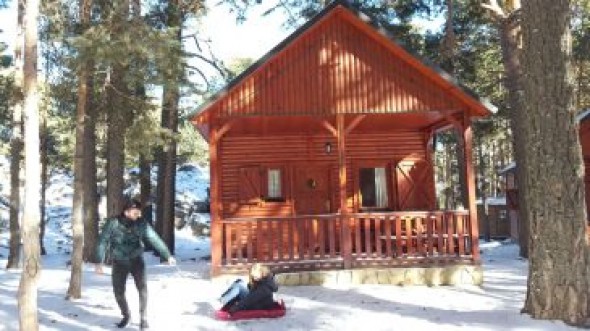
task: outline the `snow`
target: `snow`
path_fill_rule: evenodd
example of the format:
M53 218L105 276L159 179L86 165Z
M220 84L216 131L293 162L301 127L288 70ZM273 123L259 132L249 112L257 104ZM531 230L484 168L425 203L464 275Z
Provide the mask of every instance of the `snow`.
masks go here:
M385 285L311 286L281 287L275 298L285 300L288 309L285 318L228 322L214 320L213 315L217 298L225 289L225 284L209 279L210 261L209 237L195 237L188 226L176 232L176 250L177 266L162 265L151 253L146 253L149 300L148 313L151 330L255 330L259 331L292 330L447 330L575 330L561 322L534 320L520 313L526 291L527 260L518 259L518 247L512 241L481 243L484 280L483 286L442 287L412 286L408 287ZM105 267L106 275L95 274L92 265L84 265L82 298L74 301L65 300L70 274L68 263L71 244L69 219L71 198L71 177L65 174L54 174L49 191L49 219L45 241L48 254L42 257L42 271L38 287L38 314L41 330L114 330L120 316L110 285L110 267ZM4 270L8 253L8 231L0 227L0 330L18 330L18 311L16 297L21 270ZM192 167L190 171L181 171L179 189L194 197L202 198L208 183L207 170ZM127 288L127 295L132 313L132 323L126 329L138 329L138 294L130 277ZM208 214L199 214L199 218L209 221Z

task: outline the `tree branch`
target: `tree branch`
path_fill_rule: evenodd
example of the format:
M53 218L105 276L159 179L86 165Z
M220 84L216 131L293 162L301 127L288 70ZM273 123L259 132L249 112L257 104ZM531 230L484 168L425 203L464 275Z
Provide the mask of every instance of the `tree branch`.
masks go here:
M489 10L493 15L495 19L505 19L507 16L505 12L499 4L497 0L489 0L489 3L483 3L480 5L484 8Z

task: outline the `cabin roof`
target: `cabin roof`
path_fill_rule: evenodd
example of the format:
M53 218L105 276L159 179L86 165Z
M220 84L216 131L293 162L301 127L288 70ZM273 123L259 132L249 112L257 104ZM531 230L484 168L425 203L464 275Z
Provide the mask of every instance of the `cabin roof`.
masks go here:
M584 110L576 116L576 119L578 123L580 123L590 118L590 108Z
M387 46L395 56L400 58L422 75L426 76L447 93L457 99L463 104L471 116L482 117L496 112L497 108L486 100L479 97L473 91L459 83L456 79L429 61L421 58L405 48L401 42L397 41L393 35L379 24L377 20L354 8L345 0L336 0L326 7L306 23L277 45L233 80L224 88L215 94L202 104L188 117L197 127L207 125L209 112L219 111L218 104L240 87L241 83L249 77L263 68L273 59L286 50L291 44L318 24L334 16L339 12L351 23L371 28L362 30L373 39Z

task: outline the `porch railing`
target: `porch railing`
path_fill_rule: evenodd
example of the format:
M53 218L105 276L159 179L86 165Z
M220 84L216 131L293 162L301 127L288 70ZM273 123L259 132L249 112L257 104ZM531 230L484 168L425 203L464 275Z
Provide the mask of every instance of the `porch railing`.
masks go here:
M337 214L260 218L230 218L222 220L222 268L229 272L233 269L242 269L255 262L261 262L271 265L278 271L335 269L344 267L343 255L344 240L349 240L351 249L351 263L352 267L375 266L400 266L460 262L473 262L473 253L477 248L474 244L468 211L449 211L415 212L406 212L362 213L343 215ZM343 233L343 222L348 222L350 232L348 236Z

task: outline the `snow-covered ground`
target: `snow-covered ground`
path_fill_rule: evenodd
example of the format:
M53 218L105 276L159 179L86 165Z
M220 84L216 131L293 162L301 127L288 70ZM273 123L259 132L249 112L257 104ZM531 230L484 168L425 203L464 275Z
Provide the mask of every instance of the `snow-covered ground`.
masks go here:
M330 287L306 286L280 288L277 297L284 300L288 308L286 316L279 319L226 322L214 320L213 315L216 299L225 288L223 284L209 280L209 241L208 237L193 237L190 227L176 231L176 248L177 266L162 265L149 253L145 253L148 264L149 316L151 330L251 330L264 331L287 330L429 330L544 330L549 331L576 330L559 322L533 320L519 313L522 306L526 289L527 262L517 257L517 245L497 242L482 244L482 258L484 266L484 286L444 287L371 285ZM83 276L83 299L68 302L64 299L70 275L67 263L71 249L70 233L71 179L67 174L54 174L48 191L49 217L45 243L48 254L43 257L41 276L38 289L38 311L41 330L113 330L120 317L110 285L110 269L106 268L107 275L94 274L92 265L85 265ZM4 270L8 253L8 232L0 226L0 330L18 330L18 313L16 296L21 270ZM177 184L182 195L201 199L205 197L208 177L203 169L191 168L177 176ZM128 298L132 311L132 324L126 329L138 329L138 295L130 277L128 284ZM0 195L7 196L5 170L5 162L0 162ZM7 217L0 203L0 218ZM209 215L203 214L199 218L207 222Z
M224 289L223 285L209 280L209 242L207 238L194 238L188 229L177 232L176 256L179 262L177 266L160 265L155 257L146 252L148 263L149 316L152 330L372 330L575 330L559 322L531 320L527 315L520 314L526 288L526 262L517 258L517 247L513 244L492 243L483 246L485 282L482 287L444 287L371 285L335 287L302 286L280 288L277 297L285 300L288 310L285 318L231 322L216 321L213 317L215 300ZM109 276L95 274L91 265L85 266L83 278L83 298L75 301L64 301L70 273L66 263L68 255L58 251L54 245L49 254L43 258L43 269L39 285L39 318L42 330L113 330L120 317L111 289ZM18 320L16 296L20 272L0 269L0 330L18 330ZM138 299L137 292L130 277L128 284L128 298L132 311L133 322L127 329L138 329ZM6 263L6 234L0 238L0 266Z

